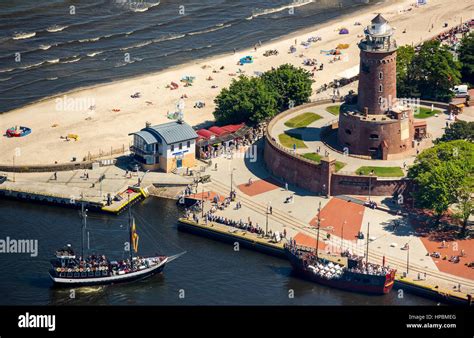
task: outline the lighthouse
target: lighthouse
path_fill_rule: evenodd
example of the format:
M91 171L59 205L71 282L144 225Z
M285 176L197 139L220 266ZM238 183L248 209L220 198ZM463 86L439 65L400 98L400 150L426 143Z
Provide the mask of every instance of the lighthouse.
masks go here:
M339 146L346 153L367 158L387 160L401 158L414 151L414 120L412 107L402 105L397 101L396 80L396 68L397 44L393 37L394 30L383 16L378 14L364 30L364 37L358 44L360 51L360 61L357 103L346 103L341 106L337 133Z
M396 104L396 64L397 48L395 40L392 38L393 34L393 30L387 21L382 15L378 14L364 31L366 38L359 43L360 53L360 68L358 90L358 107L360 111L370 115L377 115L384 114Z

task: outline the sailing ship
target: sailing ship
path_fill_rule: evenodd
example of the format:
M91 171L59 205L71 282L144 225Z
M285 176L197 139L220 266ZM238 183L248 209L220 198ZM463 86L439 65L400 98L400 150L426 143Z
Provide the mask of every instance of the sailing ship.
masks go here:
M162 272L166 265L168 263L182 255L183 253L170 257L162 255L143 257L134 255L138 250L138 242L139 238L136 228L135 221L131 214L131 207L129 207L129 257L124 260L110 260L104 255L90 255L86 257L84 254L84 236L86 228L87 218L87 212L82 204L81 214L82 218L82 243L80 256L77 255L70 244L56 251L55 259L51 260L51 267L49 274L52 280L56 285L65 286L83 286L112 284L140 280Z
M295 241L291 241L285 245L285 252L296 274L308 280L328 286L349 291L373 294L386 294L390 292L394 284L396 270L392 269L388 267L368 262L369 242L369 223L367 231L367 245L365 261L364 257L352 255L347 251L340 254L340 256L334 256L319 253L318 246L319 241L317 240L315 249L306 247L298 246ZM320 220L318 211L318 216L317 239L319 239Z

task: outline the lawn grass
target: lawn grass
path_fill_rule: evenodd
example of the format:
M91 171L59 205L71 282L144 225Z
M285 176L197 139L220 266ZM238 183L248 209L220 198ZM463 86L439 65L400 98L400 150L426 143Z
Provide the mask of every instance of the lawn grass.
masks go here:
M319 163L321 159L321 156L319 154L312 152L310 153L308 153L302 154L303 157L312 161Z
M333 105L335 106L330 106L326 107L326 111L334 115L338 116L340 112L340 105Z
M278 136L279 138L280 143L285 147L293 149L293 145L296 145L296 148L307 148L306 144L303 142L301 134L299 134L286 132L284 133L283 133Z
M301 128L306 127L315 121L316 121L322 118L321 116L315 113L310 112L306 112L306 113L301 114L290 119L283 124L286 126L292 128Z
M364 166L357 169L355 173L362 175L369 175L372 170L374 171L374 175L376 176L383 177L402 177L405 175L400 167L384 167L368 166Z
M442 111L434 109L432 112L430 108L420 107L419 110L418 114L415 114L414 117L417 118L426 118L434 116L436 114L441 114L441 112Z
M338 161L336 161L335 166L336 172L337 172L341 169L346 165L346 163Z
M314 153L308 153L302 154L303 157L312 161L317 162L315 163L320 163L321 159L321 157L319 154L312 152ZM335 165L336 169L336 173L337 172L341 169L347 164L339 161L336 161Z

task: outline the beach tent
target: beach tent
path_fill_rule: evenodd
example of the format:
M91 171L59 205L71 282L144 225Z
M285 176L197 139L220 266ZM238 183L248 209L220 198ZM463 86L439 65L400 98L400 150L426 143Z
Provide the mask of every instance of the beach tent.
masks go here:
M417 4L419 5L423 5L427 4L427 0L417 0Z
M355 77L359 74L359 65L355 65L357 66L352 67L341 72L336 75L336 79L345 79L349 80Z
M253 56L247 56L240 59L240 64L242 64L253 63Z
M349 33L348 29L344 28L342 28L339 32L339 34L349 34Z

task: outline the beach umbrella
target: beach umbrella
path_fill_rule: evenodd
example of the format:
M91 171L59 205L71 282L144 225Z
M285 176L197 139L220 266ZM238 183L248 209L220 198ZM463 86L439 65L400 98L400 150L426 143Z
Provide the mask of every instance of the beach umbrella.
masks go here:
M349 34L349 33L348 29L344 28L342 28L339 32L339 34Z

